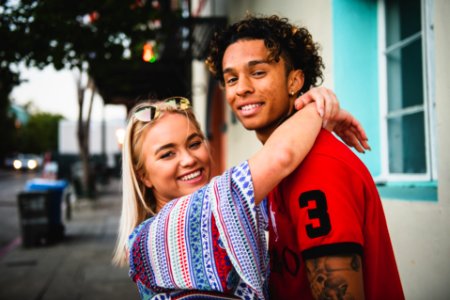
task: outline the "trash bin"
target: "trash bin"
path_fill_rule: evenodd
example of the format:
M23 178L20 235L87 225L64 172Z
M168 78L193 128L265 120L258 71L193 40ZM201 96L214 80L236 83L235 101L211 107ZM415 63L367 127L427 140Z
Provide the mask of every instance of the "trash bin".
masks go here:
M68 185L67 181L63 180L34 179L26 182L25 190L19 193L18 200L22 237L22 243L24 247L30 247L54 243L60 240L64 237L64 225L62 221L62 210L64 191Z

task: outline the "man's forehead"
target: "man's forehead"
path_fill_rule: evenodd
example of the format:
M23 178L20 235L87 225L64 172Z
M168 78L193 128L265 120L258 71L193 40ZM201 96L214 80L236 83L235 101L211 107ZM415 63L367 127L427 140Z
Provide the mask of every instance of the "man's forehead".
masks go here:
M257 49L264 52L269 52L269 50L266 45L264 40L262 39L253 39L241 38L231 43L225 48L225 52L229 51L231 49L237 48L240 46L249 50L253 49ZM253 46L247 46L251 44Z
M260 40L251 39L253 40L241 39L229 45L226 49L222 58L222 66L224 70L235 65L240 64L244 64L250 66L266 63L267 64L276 63L280 62L274 60L269 49L265 45L264 40L260 39Z

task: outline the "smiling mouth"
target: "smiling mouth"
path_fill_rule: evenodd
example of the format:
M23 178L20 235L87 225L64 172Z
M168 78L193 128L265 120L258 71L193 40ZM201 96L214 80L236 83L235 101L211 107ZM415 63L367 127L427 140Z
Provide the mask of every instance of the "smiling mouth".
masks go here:
M253 104L249 104L239 107L239 110L246 112L244 111L250 111L263 105L260 103L255 103Z
M200 176L202 172L200 171L202 170L198 170L196 171L191 173L183 176L181 177L180 178L181 181L188 181L196 178Z

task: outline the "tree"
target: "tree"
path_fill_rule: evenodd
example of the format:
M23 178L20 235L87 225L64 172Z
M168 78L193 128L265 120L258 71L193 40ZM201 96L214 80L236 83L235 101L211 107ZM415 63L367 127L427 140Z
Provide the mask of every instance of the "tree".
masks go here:
M55 152L58 148L58 122L64 118L62 115L43 112L38 112L36 113L31 113L28 123L17 130L18 134L18 152L27 153L33 153L38 154L48 152Z
M149 40L163 41L170 34L163 34L163 30L171 27L164 24L170 24L181 18L181 9L170 9L170 1L123 0L119 1L108 0L72 1L50 0L28 0L16 1L0 0L1 5L0 12L0 37L2 41L0 48L0 71L13 73L10 67L19 62L23 62L28 66L34 66L41 68L52 64L56 69L69 68L76 70L79 75L78 82L78 101L79 107L78 138L80 149L80 157L83 165L85 186L89 186L91 174L89 166L89 134L90 108L86 117L82 115L85 102L91 107L93 96L97 90L93 74L93 69L98 74L105 74L100 70L114 63L126 61L130 63L142 63L141 59L142 47ZM92 92L88 97L86 90ZM9 93L12 88L4 91ZM83 81L83 75L88 79Z
M13 144L14 146L14 134L15 130L14 119L9 113L9 95L12 90L12 87L18 83L18 75L6 68L0 67L0 134L2 141L0 144L0 161L3 162L6 156L14 151Z

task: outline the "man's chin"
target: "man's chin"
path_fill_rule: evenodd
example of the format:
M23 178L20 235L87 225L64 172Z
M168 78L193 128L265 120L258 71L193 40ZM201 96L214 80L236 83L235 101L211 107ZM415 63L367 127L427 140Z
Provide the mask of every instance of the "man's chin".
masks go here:
M256 120L255 118L251 119L240 119L239 117L239 121L243 127L247 130L256 131L265 129L267 126L266 122Z
M235 115L241 125L247 130L254 130L258 128L255 123L257 123L253 121L255 120L250 120L249 118L245 118L239 117L236 113Z
M257 126L256 124L250 123L245 123L241 122L241 124L246 130L253 131L257 130L262 126Z

